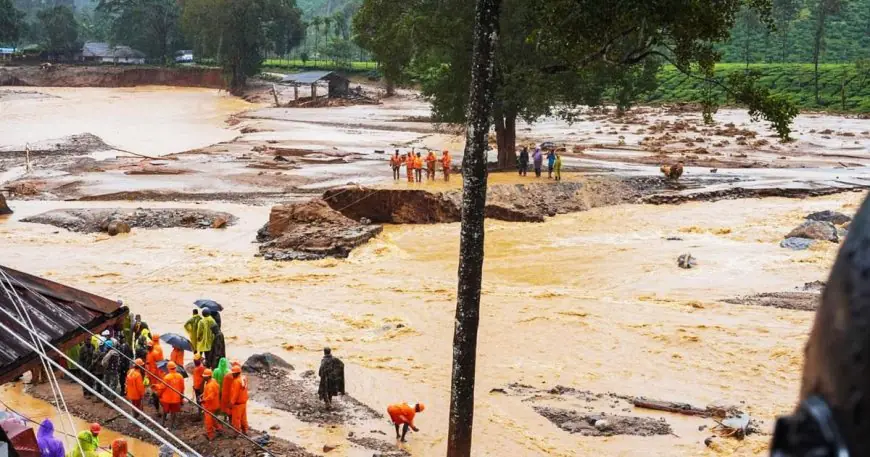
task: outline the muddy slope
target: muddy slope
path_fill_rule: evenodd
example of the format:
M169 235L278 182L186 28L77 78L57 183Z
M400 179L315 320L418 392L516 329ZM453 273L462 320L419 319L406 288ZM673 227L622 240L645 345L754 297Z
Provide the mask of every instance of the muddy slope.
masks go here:
M546 217L587 210L594 207L611 205L635 201L640 194L624 181L613 179L590 179L585 181L559 182L548 182L490 186L487 195L486 216L493 219L517 222L542 222ZM433 192L411 189L376 189L359 186L349 186L325 191L323 198L333 209L354 220L367 219L379 223L420 224L459 222L461 217L461 189L444 192Z
M0 67L0 86L84 87L131 87L143 85L159 85L224 89L225 85L219 69L203 68L167 68L140 66L129 67L101 66L79 66L57 65L47 70L42 70L39 66Z
M215 440L210 441L206 438L198 410L189 404L185 404L177 421L177 428L173 430L176 435L195 450L204 456L227 457L257 456L262 454L261 450L248 441L230 432L218 435ZM69 410L73 415L89 422L98 422L104 427L122 434L156 445L160 444L151 436L100 401L83 398L82 388L61 378L60 385ZM286 457L313 457L313 455L295 444L279 438L271 437L264 447L275 456ZM27 393L39 399L50 402L55 399L48 383L28 386ZM255 439L261 437L264 432L252 430L248 434ZM145 413L155 417L155 410L149 405L145 405Z

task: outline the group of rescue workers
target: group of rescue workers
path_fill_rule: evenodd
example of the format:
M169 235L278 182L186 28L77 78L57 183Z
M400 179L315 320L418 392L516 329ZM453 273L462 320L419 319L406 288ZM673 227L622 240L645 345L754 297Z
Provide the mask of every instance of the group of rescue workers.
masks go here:
M108 394L105 390L110 389L125 397L133 406L134 417L144 413L147 397L164 426L174 429L183 404L189 401L185 396L185 379L184 349L174 345L169 360L165 359L160 337L137 315L117 328L110 329L70 350L69 355L78 361L79 365L101 380L102 384L91 381L89 376L80 376L91 389ZM195 401L201 408L206 437L212 440L225 429L217 417L222 414L237 432L248 434L249 428L247 419L248 381L238 361L227 361L219 311L205 309L201 311L194 309L193 314L184 325L193 353L192 386ZM319 371L320 383L318 395L330 408L332 397L344 394L344 365L326 347ZM388 406L387 411L396 429L397 439L404 441L409 428L418 431L414 423L415 414L424 410L423 404L410 405L403 403ZM95 423L89 429L78 433L78 445L68 453L68 457L91 457L105 454L97 454L100 425ZM93 395L83 386L85 398Z
M407 154L401 154L397 148L394 155L390 157L390 164L393 174L393 180L401 180L400 168L404 166L406 169L407 179L409 183L422 182L422 175L425 161L426 177L427 181L436 179L436 164L441 164L444 181L449 181L451 170L451 158L448 150L444 150L440 158L436 157L434 150L429 152L425 159L421 154L413 149Z

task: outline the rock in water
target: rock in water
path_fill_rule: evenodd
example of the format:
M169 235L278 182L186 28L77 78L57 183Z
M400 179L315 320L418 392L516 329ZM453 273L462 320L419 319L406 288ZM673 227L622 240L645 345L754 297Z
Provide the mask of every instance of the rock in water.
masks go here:
M608 421L604 419L600 419L596 421L595 420L594 427L599 431L603 431L607 429L610 425Z
M8 215L13 213L13 212L8 206L6 202L5 198L1 193L0 196L0 215Z
M324 200L316 199L308 202L279 205L272 208L269 221L258 233L257 241L265 244L260 246L260 253L266 260L315 260L327 257L346 258L353 249L365 243L380 233L383 228L379 225L366 225L355 221L334 210Z
M694 268L697 264L696 259L690 254L683 254L678 257L678 265L680 268L687 269Z
M823 240L833 242L838 242L839 240L836 227L832 222L816 221L811 221L813 220L805 222L790 232L785 238L803 238L817 240Z
M221 216L217 216L212 220L211 227L217 229L221 228L225 228L228 222L226 218Z
M829 222L838 225L846 224L852 220L851 217L839 212L830 211L830 210L823 211L812 213L806 216L806 219L814 221Z
M815 243L815 240L805 238L795 237L790 237L792 238L787 238L780 243L780 247L794 250L806 250Z
M283 359L271 353L265 353L261 354L255 354L248 358L242 367L243 370L250 373L269 371L274 368L281 368L291 370L293 370L293 367Z
M107 227L107 231L110 236L115 236L122 233L128 233L131 231L130 227L126 222L119 220L114 220L109 223Z

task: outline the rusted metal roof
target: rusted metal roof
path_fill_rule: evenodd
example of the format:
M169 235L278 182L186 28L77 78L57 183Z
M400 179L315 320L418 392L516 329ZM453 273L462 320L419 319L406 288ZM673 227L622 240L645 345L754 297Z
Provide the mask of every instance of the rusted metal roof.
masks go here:
M10 277L12 285L25 305L38 334L56 346L64 350L91 336L79 326L85 327L94 334L120 322L128 313L128 309L115 301L2 266L0 270ZM22 374L40 365L37 355L14 337L4 332L0 332L0 384L12 381ZM29 341L27 330L4 313L0 311L0 321L14 330ZM17 318L18 314L13 303L0 288L0 306Z

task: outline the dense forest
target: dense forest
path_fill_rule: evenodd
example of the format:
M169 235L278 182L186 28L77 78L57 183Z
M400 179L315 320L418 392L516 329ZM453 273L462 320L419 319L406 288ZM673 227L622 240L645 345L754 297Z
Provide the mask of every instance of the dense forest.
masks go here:
M825 63L841 63L870 58L870 0L775 0L771 16L772 30L755 11L745 8L740 11L732 28L730 40L719 46L724 62L777 63L806 63L813 62L816 39L820 41L820 62Z

